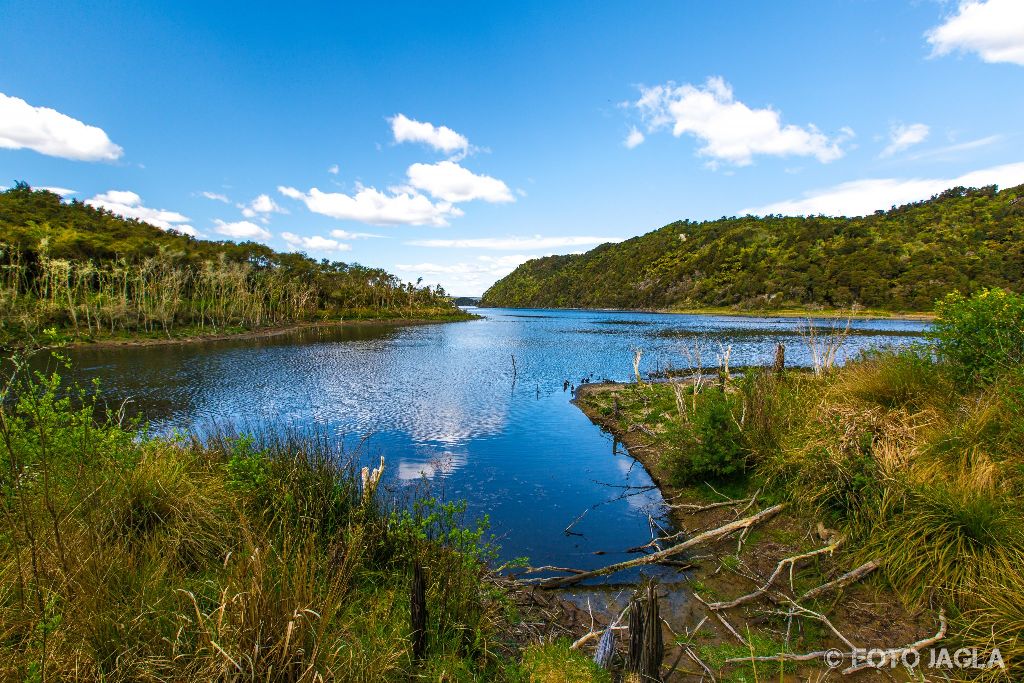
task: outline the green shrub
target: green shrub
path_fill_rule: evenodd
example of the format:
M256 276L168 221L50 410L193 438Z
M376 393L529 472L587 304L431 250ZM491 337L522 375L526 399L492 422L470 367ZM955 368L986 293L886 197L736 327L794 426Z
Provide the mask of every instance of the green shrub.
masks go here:
M950 294L936 304L937 318L930 334L942 359L948 362L959 380L990 382L1008 369L1020 363L1024 354L1024 296L998 289L984 289L968 298L958 293Z
M680 449L671 456L670 469L674 483L682 485L707 479L716 480L727 480L744 472L746 466L747 450L739 424L732 413L739 400L717 388L709 388L698 394L694 407L687 415L688 422Z

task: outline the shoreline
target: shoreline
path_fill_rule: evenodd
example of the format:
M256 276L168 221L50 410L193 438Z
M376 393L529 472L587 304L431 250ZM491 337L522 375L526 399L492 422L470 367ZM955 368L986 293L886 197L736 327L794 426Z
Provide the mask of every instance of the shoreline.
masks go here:
M423 325L470 321L480 317L470 314L466 316L455 316L443 318L401 318L357 319L301 323L234 332L216 332L208 334L191 334L180 337L146 337L102 338L95 340L78 339L65 343L62 348L107 348L160 346L220 341L270 338L300 331L315 329L330 329L346 327Z
M806 319L810 318L837 319L849 318L853 320L872 319L919 321L932 321L937 316L932 312L896 312L873 309L866 309L855 311L831 308L822 310L794 308L755 310L739 310L726 307L704 307L668 309L588 307L536 307L514 306L478 306L479 309L500 308L523 310L552 310L575 311L689 315L710 315L752 318L787 319Z

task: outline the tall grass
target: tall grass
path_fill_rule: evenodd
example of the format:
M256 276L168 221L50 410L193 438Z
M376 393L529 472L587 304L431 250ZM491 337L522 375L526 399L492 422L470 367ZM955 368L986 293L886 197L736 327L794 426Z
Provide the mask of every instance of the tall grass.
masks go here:
M467 528L460 520L465 507L422 500L412 507L397 506L361 488L353 459L323 439L267 438L221 435L206 441L148 438L133 425L121 425L84 395L62 397L58 376L20 376L0 411L0 678L7 680L115 681L228 680L238 681L403 680L450 669L469 679L518 680L526 675L505 632L512 613L508 597L486 580L484 562L489 552L482 526ZM428 658L421 666L410 659L409 574L414 562L424 565L428 579Z

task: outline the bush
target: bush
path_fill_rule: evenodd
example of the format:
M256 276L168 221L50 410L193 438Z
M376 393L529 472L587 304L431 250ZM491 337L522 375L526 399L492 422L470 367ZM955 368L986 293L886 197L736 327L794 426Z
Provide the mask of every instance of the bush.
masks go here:
M684 434L682 447L674 454L669 464L673 482L680 486L706 479L727 480L742 473L746 466L747 450L740 427L733 415L733 409L737 399L717 388L703 390L698 396L693 409L687 415L688 424Z
M958 379L965 381L991 382L1006 370L1020 363L1024 354L1024 296L998 289L985 289L967 298L956 292L937 302L936 309L938 317L930 334L942 359L949 363Z

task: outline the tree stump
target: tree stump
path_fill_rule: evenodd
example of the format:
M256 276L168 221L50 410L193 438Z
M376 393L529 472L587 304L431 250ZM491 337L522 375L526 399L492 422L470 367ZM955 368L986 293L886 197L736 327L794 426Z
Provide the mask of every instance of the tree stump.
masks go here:
M413 654L413 660L418 663L425 659L427 647L427 612L425 570L418 562L414 564L411 591L411 623Z
M630 604L629 623L629 641L626 680L632 683L652 683L661 681L661 665L664 654L663 636L656 583L651 581L634 596Z

